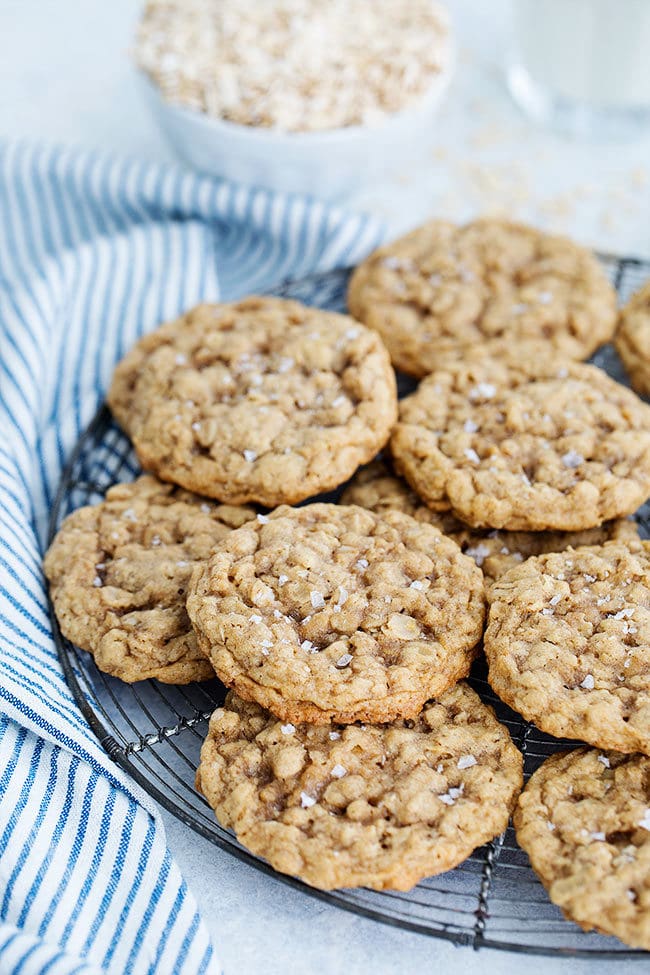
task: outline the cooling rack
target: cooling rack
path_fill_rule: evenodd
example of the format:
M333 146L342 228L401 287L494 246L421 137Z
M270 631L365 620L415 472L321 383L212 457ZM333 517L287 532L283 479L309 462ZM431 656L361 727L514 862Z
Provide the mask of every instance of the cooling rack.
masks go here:
M206 802L192 786L201 746L211 712L224 700L225 688L217 681L180 687L164 685L151 680L129 686L98 671L91 656L64 639L52 612L54 636L65 675L81 709L107 753L166 809L218 846L255 868L330 904L382 922L478 949L487 947L529 953L580 957L648 960L648 953L627 948L616 939L585 932L561 917L530 868L526 854L517 846L512 828L491 843L474 852L464 864L443 875L425 880L409 892L377 892L364 889L321 892L280 874L239 845L231 832L220 827ZM50 539L67 514L81 505L98 502L111 484L135 478L141 471L129 442L103 406L81 436L65 470L51 514ZM538 731L494 697L479 663L469 682L495 709L524 755L527 777L549 755L567 745ZM338 271L282 284L271 293L332 310L342 310L349 271ZM604 264L623 301L650 276L650 261L601 255ZM593 360L619 381L627 381L612 347L604 347ZM646 505L637 515L643 536L650 537L650 506ZM409 390L409 380L402 380L401 392Z

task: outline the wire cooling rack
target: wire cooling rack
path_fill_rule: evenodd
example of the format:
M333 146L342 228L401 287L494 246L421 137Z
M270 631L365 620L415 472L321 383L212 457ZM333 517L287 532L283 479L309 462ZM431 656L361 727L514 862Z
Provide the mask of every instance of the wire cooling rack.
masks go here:
M108 754L165 808L218 846L257 869L324 901L382 922L477 948L490 947L529 953L648 960L648 953L626 948L619 940L585 932L561 917L530 868L526 854L518 847L511 826L503 836L474 852L464 864L443 875L425 880L409 892L377 892L364 889L319 892L292 878L277 874L263 861L247 852L229 831L220 827L207 803L194 789L194 776L210 713L224 701L225 689L217 680L178 688L149 680L130 686L99 672L90 656L64 639L52 612L54 635L64 672L83 713ZM112 420L107 408L103 406L81 437L64 472L51 516L50 539L66 515L81 505L98 502L112 483L134 479L141 471L129 441ZM479 663L469 681L483 699L493 705L525 757L525 774L530 775L544 758L566 745L538 731L494 697ZM333 310L343 310L348 272L340 271L281 285L272 293ZM650 276L650 262L605 256L601 258L623 301ZM604 347L593 360L621 382L626 380L612 347ZM646 504L637 517L645 536L650 535L650 510ZM409 380L403 381L403 392L409 388Z

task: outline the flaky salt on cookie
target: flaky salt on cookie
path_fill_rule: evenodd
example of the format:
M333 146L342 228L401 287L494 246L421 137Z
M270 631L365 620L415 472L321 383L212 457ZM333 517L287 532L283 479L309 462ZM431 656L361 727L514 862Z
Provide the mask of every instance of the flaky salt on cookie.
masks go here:
M522 783L522 756L492 712L468 686L462 682L425 706L416 720L385 725L324 725L282 723L257 705L244 702L232 692L212 716L197 775L197 784L223 826L234 830L239 841L252 852L265 858L274 868L321 889L364 886L376 889L408 890L422 878L452 869L481 845L503 832Z
M252 508L219 505L146 475L132 482L114 485L99 504L78 509L66 518L46 554L44 566L55 611L63 635L92 654L99 669L130 683L152 677L166 683L183 684L215 677L213 668L198 648L185 608L186 591L194 565L210 557L216 546L232 531L256 516Z
M117 367L107 399L114 415L132 439L142 465L164 479L230 504L258 502L269 507L296 502L340 485L362 464L371 459L386 442L396 418L396 384L388 355L377 334L350 318L281 299L259 297L221 305L202 305L141 339Z
M295 509L283 507L230 535L208 562L193 573L186 604L201 650L208 656L221 680L245 699L256 701L284 720L317 722L383 721L416 716L425 702L468 674L483 627L485 602L481 572L453 541L434 529L396 511L381 517L355 506L313 504Z

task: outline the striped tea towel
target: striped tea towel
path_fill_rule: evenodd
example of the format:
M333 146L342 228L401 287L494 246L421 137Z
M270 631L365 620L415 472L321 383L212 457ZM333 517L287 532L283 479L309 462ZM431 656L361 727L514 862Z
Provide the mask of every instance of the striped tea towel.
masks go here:
M0 706L0 974L28 975L86 973L214 973L220 969L195 903L167 849L163 828L153 802L108 759L77 709L59 666L52 640L41 566L47 517L66 456L102 398L114 365L138 336L203 299L228 299L263 289L279 280L356 261L378 242L378 229L369 218L350 216L313 202L234 187L185 172L82 152L17 143L0 146Z

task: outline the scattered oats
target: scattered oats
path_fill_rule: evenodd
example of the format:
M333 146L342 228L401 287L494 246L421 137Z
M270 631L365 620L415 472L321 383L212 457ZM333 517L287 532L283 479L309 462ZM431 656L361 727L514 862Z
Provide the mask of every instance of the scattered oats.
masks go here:
M561 460L565 467L572 469L579 467L584 461L584 457L574 450L570 450L562 456Z
M320 591L316 590L312 590L310 594L310 598L311 604L314 609L322 609L325 605L325 601L323 595Z
M592 674L587 674L584 679L579 686L586 689L590 690L594 688L595 684L594 678Z
M257 514L257 521L261 524L266 524L270 521L269 520L268 516L261 514Z
M474 766L477 764L477 760L474 755L470 754L460 756L457 765L458 769L463 770Z
M351 662L353 658L351 654L345 652L336 662L336 668L342 669L348 666Z
M102 587L103 585L103 581L99 575L96 575L93 580L93 586L96 587Z
M602 755L598 755L597 760L606 768L610 768L611 766L610 761L607 756L600 754Z
M329 739L333 741L338 740L341 738L341 734L339 732L335 731L330 731L329 734Z
M476 451L472 448L466 448L463 452L465 457L469 460L474 463L480 463L480 458Z
M342 764L336 763L330 772L333 777L338 779L343 777L347 774L347 770Z
M356 567L357 568L362 570L368 568L369 563L368 562L365 558L361 558L355 563Z
M482 567L484 561L491 553L491 548L480 543L478 545L465 549L464 554L474 559L478 567Z
M253 463L257 458L257 454L255 451L248 449L243 450L243 454L245 461L249 463Z
M281 731L283 735L290 735L294 734L295 730L295 726L291 723L281 725Z
M469 394L469 398L473 400L476 399L490 399L494 397L496 393L496 388L493 384L481 382L470 390Z
M278 582L279 586L283 586L284 585L289 581L289 577L287 575L281 574L278 578Z
M639 821L638 826L645 830L650 831L650 809L646 809L642 819Z
M302 808L310 808L316 803L316 799L310 796L306 793L303 790L300 795L301 805Z
M418 580L413 580L410 584L409 588L417 590L422 590L424 589L424 585L422 581Z

